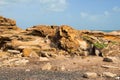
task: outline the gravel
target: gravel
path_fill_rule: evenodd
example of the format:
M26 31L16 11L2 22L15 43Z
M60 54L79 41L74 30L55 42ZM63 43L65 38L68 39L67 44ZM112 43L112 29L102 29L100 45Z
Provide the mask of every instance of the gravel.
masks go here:
M40 70L36 70L38 69L27 71L24 69L19 69L15 68L17 69L13 68L1 68L0 71L0 80L78 80L82 79L82 75L81 72L77 71L73 72L65 71L66 72L60 71L50 71L42 70L44 71Z

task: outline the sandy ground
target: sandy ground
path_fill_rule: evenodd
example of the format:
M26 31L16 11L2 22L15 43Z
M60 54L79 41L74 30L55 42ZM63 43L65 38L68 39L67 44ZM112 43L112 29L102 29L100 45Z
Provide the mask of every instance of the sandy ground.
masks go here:
M115 78L111 78L103 77L100 75L104 72L110 72L116 74L118 75L116 76L120 76L120 60L117 62L104 62L102 57L93 56L85 57L66 57L60 56L56 58L51 58L47 61L40 61L40 59L33 58L29 59L31 61L26 66L12 67L1 67L0 70L0 80L116 80ZM95 79L89 78L83 78L83 73L85 73L86 72L94 72L98 74L98 77L94 78ZM52 69L50 70L41 70L41 67L47 63L50 63L52 65ZM112 66L113 66L118 68L106 68L102 67L103 65ZM61 67L65 69L60 69Z

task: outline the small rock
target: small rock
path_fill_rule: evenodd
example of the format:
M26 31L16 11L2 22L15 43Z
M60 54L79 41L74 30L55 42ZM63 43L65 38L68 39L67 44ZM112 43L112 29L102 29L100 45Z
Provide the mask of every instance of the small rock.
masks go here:
M61 66L60 69L61 71L65 71L65 66Z
M56 58L57 56L57 54L51 53L48 55L53 58Z
M116 57L107 57L103 59L103 61L108 62L117 62L117 61Z
M22 53L23 53L24 58L25 57L29 57L32 51L32 49L28 48L24 48Z
M24 70L27 72L28 72L31 70L29 69Z
M43 67L42 65L42 70L51 70L52 66L50 63L45 64Z
M83 74L83 77L86 78L96 78L97 77L97 73L93 72L87 72Z
M40 57L40 61L48 61L50 60L46 57Z
M29 57L34 58L32 57L37 58L39 57L37 53L33 51L32 51L29 56Z
M24 48L23 50L23 54L21 54L25 57L39 57L37 53L33 50L30 48Z
M118 76L114 78L116 79L114 80L120 80L120 76Z
M102 76L103 75L105 77L107 77L112 78L117 76L117 75L110 72L103 72Z
M112 66L106 65L102 65L101 67L109 69L109 68L116 69L120 69L119 67Z
M16 50L8 50L9 53L18 54L20 54L20 51Z

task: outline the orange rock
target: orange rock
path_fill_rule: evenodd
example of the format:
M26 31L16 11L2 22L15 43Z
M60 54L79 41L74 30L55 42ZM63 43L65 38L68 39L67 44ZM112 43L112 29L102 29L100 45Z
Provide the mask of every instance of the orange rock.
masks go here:
M22 53L24 54L21 54L25 57L39 57L37 53L36 52L29 48L24 48Z
M29 57L32 51L32 49L28 48L24 48L23 51L23 56L25 57Z

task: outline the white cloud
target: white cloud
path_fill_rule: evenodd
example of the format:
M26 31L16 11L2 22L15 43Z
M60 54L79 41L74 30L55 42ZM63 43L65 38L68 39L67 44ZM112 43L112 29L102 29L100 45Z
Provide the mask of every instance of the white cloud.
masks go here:
M0 0L0 7L1 7L8 4L5 0Z
M120 12L120 7L115 6L115 8L114 6L112 10L116 12Z
M58 12L64 11L66 9L67 5L67 1L65 0L39 0L42 5L43 5L45 6L41 6L46 10Z
M84 12L81 12L80 15L82 18L86 18L88 15L89 17L88 13Z
M101 14L90 14L86 12L81 12L80 15L81 18L88 21L96 21L100 20L103 15L105 18L105 14L99 15Z
M9 5L10 4L23 2L30 1L28 0L0 0L0 5L7 5L8 4Z
M89 21L96 21L96 22L101 20L106 19L106 20L110 18L111 16L115 16L116 13L120 12L120 7L114 6L116 7L110 8L112 9L108 11L108 10L105 11L101 14L92 14L85 12L80 12L80 16L82 20L83 19Z
M85 12L81 12L80 15L82 19L86 19L90 21L96 21L103 15L91 14Z
M2 5L6 4L6 2L1 0L0 3L0 5Z
M111 14L107 11L105 11L104 14L105 16L109 16Z
M67 0L35 0L34 3L35 1L38 2L40 4L41 8L44 8L41 10L52 11L57 12L61 12L65 10L67 7ZM31 2L33 0L0 0L0 7L3 7L7 5L17 4L22 3L27 3ZM30 3L30 4L31 4L32 3Z

